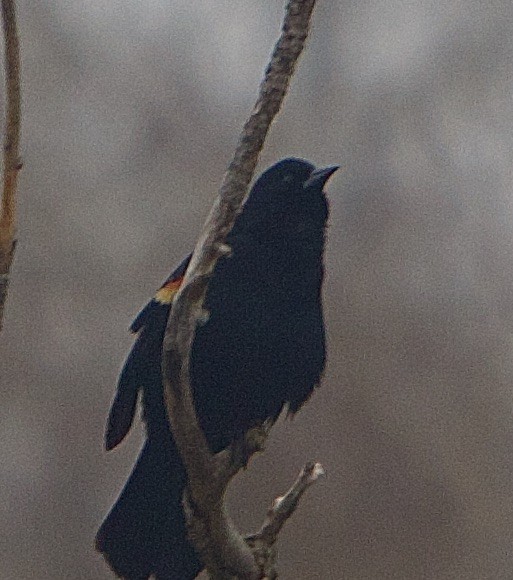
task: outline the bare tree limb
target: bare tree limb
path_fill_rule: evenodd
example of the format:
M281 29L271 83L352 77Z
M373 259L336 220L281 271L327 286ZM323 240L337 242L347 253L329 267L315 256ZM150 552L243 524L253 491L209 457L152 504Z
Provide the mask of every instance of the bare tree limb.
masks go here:
M175 299L168 323L163 348L163 382L167 410L173 434L188 474L188 505L190 509L191 537L203 559L211 578L255 580L262 577L250 549L242 537L233 526L224 506L224 494L229 481L242 465L235 465L232 454L228 452L212 455L197 419L190 386L189 359L197 322L201 317L208 281L218 259L230 251L224 242L240 210L271 123L281 107L298 59L305 45L315 0L289 0L280 37L275 47L264 77L254 109L244 126L233 158L224 177L217 199L207 219L195 249L183 283Z
M2 0L1 5L5 47L5 67L6 105L3 167L4 173L0 220L0 331L2 326L4 307L7 295L10 269L14 255L15 243L15 202L18 172L21 168L19 153L20 127L21 121L20 76L20 64L19 47L16 22L15 0Z
M284 496L276 498L260 531L249 538L253 541L261 541L271 546L276 540L278 535L286 521L294 512L297 507L299 500L306 490L321 477L325 475L325 471L320 463L307 463L290 489L286 492Z
M274 545L281 530L286 521L292 516L298 505L300 499L306 490L321 477L325 475L324 469L320 463L308 463L304 467L294 483L284 496L275 499L259 532L247 537L246 540L253 552L256 560L266 579L273 580L276 576L274 565L275 556Z

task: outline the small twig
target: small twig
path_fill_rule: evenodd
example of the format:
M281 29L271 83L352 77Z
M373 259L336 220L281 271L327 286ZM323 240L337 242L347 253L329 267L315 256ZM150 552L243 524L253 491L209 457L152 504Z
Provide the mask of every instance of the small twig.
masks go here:
M20 81L20 60L16 21L15 0L1 0L4 37L5 41L5 71L6 101L4 148L3 167L4 171L0 221L0 331L2 326L4 307L7 295L10 269L14 255L15 243L15 201L18 172L21 168L19 149L21 114Z
M259 540L270 546L276 541L278 535L286 521L291 517L297 507L299 500L306 490L322 476L325 476L325 471L321 464L312 462L305 465L294 483L284 496L276 498L260 531L250 538Z
M233 466L229 452L212 456L197 420L190 387L189 358L197 322L203 314L202 307L209 279L218 259L228 251L224 241L238 214L256 166L260 152L271 124L282 104L298 59L305 45L315 0L289 0L281 33L266 71L253 112L244 126L233 158L224 177L218 197L203 228L181 288L175 299L169 319L163 346L163 377L166 406L173 434L187 471L191 525L201 530L201 535L205 541L201 544L193 533L192 538L211 576L217 578L258 579L260 574L251 552L241 536L234 528L224 508L224 494L228 483L240 466Z
M296 510L300 499L307 489L321 477L325 475L325 471L321 464L312 462L305 465L294 483L284 496L275 499L259 532L247 537L246 540L252 549L256 560L265 578L272 579L276 577L274 566L274 545L283 526Z

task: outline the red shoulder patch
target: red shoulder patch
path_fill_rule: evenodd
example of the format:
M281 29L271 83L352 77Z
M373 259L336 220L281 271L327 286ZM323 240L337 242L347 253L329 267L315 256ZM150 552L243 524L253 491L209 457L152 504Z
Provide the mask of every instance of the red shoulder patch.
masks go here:
M162 304L171 304L183 281L184 277L183 275L179 276L179 277L166 281L162 287L156 292L154 299L158 302Z

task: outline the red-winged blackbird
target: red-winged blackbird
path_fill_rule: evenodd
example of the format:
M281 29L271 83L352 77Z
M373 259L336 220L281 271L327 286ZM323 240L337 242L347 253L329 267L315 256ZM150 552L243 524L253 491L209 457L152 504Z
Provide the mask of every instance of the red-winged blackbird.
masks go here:
M212 451L219 452L250 429L268 419L275 421L285 406L292 415L307 400L320 379L325 361L325 338L321 299L325 234L329 207L322 188L337 166L318 169L304 160L291 158L280 161L262 174L255 184L227 240L233 255L219 260L209 285L205 303L209 316L207 322L197 328L190 360L191 386L200 423ZM185 580L194 578L203 567L187 537L181 501L186 479L186 473L171 435L164 406L161 373L161 348L170 306L188 265L189 257L181 263L135 320L131 327L137 338L121 373L106 432L106 449L112 449L122 441L132 425L139 390L142 394L143 417L146 424L147 439L131 476L97 534L96 545L117 575L132 580L147 579L152 575L159 580Z

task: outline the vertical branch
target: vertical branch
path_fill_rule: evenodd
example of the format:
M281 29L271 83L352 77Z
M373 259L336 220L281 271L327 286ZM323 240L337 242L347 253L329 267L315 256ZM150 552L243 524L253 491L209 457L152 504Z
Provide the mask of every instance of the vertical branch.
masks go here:
M218 197L202 230L183 283L174 301L164 340L163 355L163 381L167 412L174 437L187 471L191 528L202 530L203 542L194 542L212 577L253 579L261 577L255 561L248 547L229 519L224 504L224 494L229 481L238 470L227 452L212 456L198 422L191 393L189 371L190 353L197 321L201 315L209 278L218 259L229 250L223 242L232 227L245 196L271 123L280 109L287 91L299 57L305 45L315 0L289 0L280 36L266 70L253 111L243 127L234 156L224 177Z
M5 47L4 57L5 63L5 75L6 97L5 130L3 152L3 185L0 220L0 330L2 326L4 306L6 300L10 269L13 258L15 245L15 201L18 173L21 168L19 153L20 127L21 117L20 80L20 59L16 20L15 0L1 0L2 16Z

